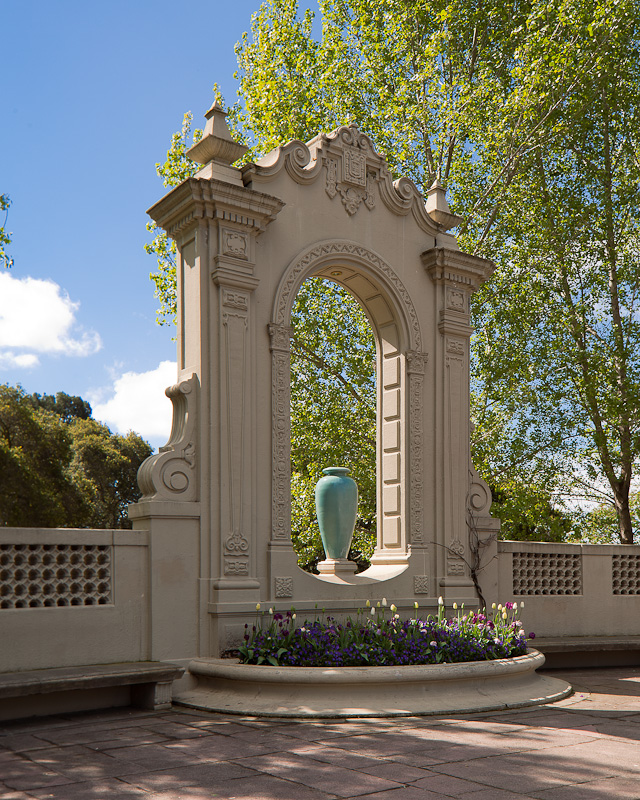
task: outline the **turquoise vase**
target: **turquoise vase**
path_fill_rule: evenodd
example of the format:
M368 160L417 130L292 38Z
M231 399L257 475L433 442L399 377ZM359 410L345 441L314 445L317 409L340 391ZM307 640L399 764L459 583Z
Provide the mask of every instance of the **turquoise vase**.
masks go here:
M343 467L330 467L323 469L324 476L316 483L315 496L317 517L323 545L327 559L347 559L353 535L356 520L358 499L358 491L356 482L348 476L350 469Z

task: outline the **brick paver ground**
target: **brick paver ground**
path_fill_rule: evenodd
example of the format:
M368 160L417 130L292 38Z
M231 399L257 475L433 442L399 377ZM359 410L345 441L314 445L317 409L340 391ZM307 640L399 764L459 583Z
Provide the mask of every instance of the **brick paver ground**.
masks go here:
M572 683L577 693L560 703L525 710L442 717L331 721L268 720L179 710L161 713L127 709L46 718L0 725L0 799L5 800L125 800L191 800L245 798L252 800L336 800L343 797L364 800L439 800L446 797L467 800L640 800L640 667L553 671Z

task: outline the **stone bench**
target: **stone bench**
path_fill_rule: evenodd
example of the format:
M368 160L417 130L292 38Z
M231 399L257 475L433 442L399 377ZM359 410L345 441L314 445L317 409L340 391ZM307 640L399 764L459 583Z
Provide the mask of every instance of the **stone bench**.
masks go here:
M544 668L604 667L609 666L631 666L640 665L640 635L619 635L617 636L578 636L556 637L540 637L533 640L531 646L543 653L546 659Z
M185 669L175 664L164 662L128 662L122 663L68 667L5 673L0 673L0 720L5 720L118 706L132 705L147 709L160 710L171 708L172 682L183 675Z

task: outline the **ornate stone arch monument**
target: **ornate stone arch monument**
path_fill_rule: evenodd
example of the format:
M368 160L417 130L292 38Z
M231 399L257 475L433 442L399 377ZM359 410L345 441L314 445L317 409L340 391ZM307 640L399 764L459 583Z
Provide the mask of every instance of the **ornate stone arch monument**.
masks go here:
M340 614L385 596L401 610L437 605L437 597L474 604L469 530L485 535L499 526L489 515L490 493L472 468L469 453L469 298L494 269L489 261L463 253L447 230L457 223L437 182L424 199L409 179L392 180L384 158L353 124L307 142L292 141L255 163L239 168L231 166L246 150L231 139L222 110L215 105L208 111L204 137L188 154L203 167L153 206L149 215L176 241L178 293L178 382L166 391L174 405L174 426L168 444L142 466L139 477L144 498L129 509L135 528L151 531L151 657L176 660L214 656L240 640L246 623L254 619L256 603L304 612L319 607ZM360 574L334 572L315 576L298 569L290 537L289 323L292 305L302 282L313 275L337 282L356 296L369 317L377 342L377 429L378 541L371 568Z

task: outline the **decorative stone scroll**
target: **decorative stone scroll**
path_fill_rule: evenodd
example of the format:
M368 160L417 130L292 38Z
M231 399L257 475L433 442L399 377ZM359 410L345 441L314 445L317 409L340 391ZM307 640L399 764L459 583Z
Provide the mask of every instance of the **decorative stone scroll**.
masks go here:
M471 467L469 471L469 491L467 501L467 509L474 517L485 516L489 515L492 502L492 498L491 491L487 483L480 477L475 468Z
M142 500L165 500L196 501L198 497L195 433L196 408L199 383L195 375L167 389L165 393L173 403L173 419L171 435L166 445L160 448L159 452L144 461L138 472L138 483L143 494Z
M555 553L513 552L513 595L577 595L582 594L582 558L580 554Z
M313 183L324 173L326 194L332 199L339 194L346 211L350 216L356 213L363 204L370 210L374 208L379 197L387 208L398 216L412 215L419 227L426 233L435 236L442 228L427 210L424 197L412 181L404 176L394 182L384 157L377 152L371 139L353 125L341 127L328 134L319 134L307 144L294 140L268 153L256 163L248 164L242 168L244 183L256 187L268 182L283 169L299 184L306 185Z
M72 606L91 606L112 604L112 547L108 545L76 545L0 544L0 609L9 609Z

